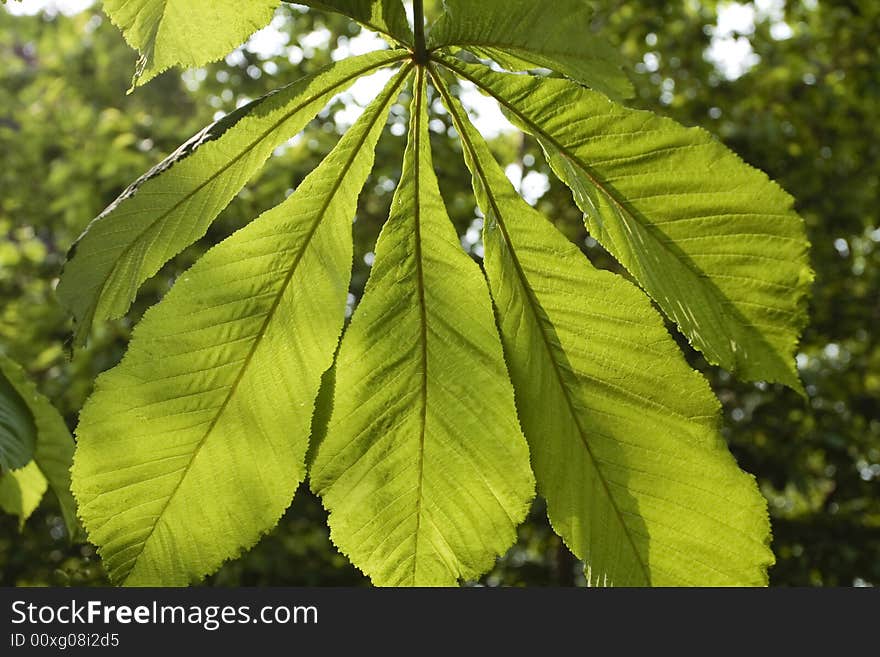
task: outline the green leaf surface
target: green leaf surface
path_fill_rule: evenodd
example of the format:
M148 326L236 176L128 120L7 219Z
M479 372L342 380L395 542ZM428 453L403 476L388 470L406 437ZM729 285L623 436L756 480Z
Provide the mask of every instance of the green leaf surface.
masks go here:
M617 258L709 361L747 379L780 382L800 391L801 387L793 357L800 334L806 322L806 298L812 278L803 222L792 209L792 199L763 173L747 165L704 130L684 127L648 112L626 109L593 92L564 80L502 74L444 57L445 65L498 100L514 122L540 140L557 175L571 187L591 234Z
M18 483L14 485L9 484L9 491L18 490L17 498L22 504L15 513L24 521L36 507L36 503L30 506L36 491L40 490L40 498L48 485L55 494L70 537L77 539L80 533L75 504L70 489L70 469L74 448L73 440L62 417L46 397L42 395L20 366L4 356L0 356L0 383L5 383L6 390L14 393L25 408L18 410L27 412L36 432L31 459L23 469L8 472ZM7 492L12 498L16 498L16 494ZM39 477L32 473L35 467Z
M305 5L319 10L340 13L353 19L369 29L388 37L394 42L404 45L411 45L413 41L413 34L402 2L397 0L296 0L295 4Z
M81 412L72 483L83 521L113 581L132 585L181 585L200 578L257 541L282 515L302 478L313 410L322 375L331 364L344 319L352 261L351 225L360 191L374 162L374 147L408 70L401 71L327 157L285 202L269 211L213 249L181 277L163 301L149 311L134 332L128 352L117 367L99 377L95 392Z
M0 470L0 509L19 518L19 529L23 528L26 521L39 505L47 489L48 484L46 479L33 460L21 469L13 470Z
M210 126L187 142L163 162L132 185L88 227L71 250L57 292L62 303L75 317L78 344L84 342L93 323L122 316L127 311L141 284L156 273L166 262L202 236L215 218L268 159L277 146L299 133L333 96L345 90L358 78L399 61L405 56L399 51L379 51L339 62L316 74L304 78L260 99Z
M621 55L600 36L591 31L592 7L582 0L556 0L552 2L516 3L513 9L509 0L444 0L446 11L432 28L429 40L429 48L463 48L480 57L494 60L509 71L520 71L538 68L548 68L615 98L631 97L633 93L632 85L623 69L624 61Z
M326 435L311 469L311 484L330 511L331 538L377 585L451 586L484 573L516 539L516 526L524 519L535 490L527 446L517 422L512 388L509 382L486 283L477 265L465 254L442 203L431 159L425 84L420 75L414 94L409 143L390 218L379 238L375 263L363 298L344 337L337 360L334 403Z
M35 447L37 440L37 430L33 416L25 401L0 369L0 468L11 470L24 467L33 457Z
M281 0L250 0L243 2L236 0L104 0L103 8L114 24L121 30L126 41L140 53L134 80L135 87L144 84L160 73L173 66L195 67L218 60L246 41L249 36L269 23Z
M766 504L752 478L739 470L718 432L718 404L704 379L687 365L660 317L643 293L619 276L598 270L538 212L520 198L459 105L444 88L443 95L462 137L479 204L485 215L485 264L523 427L530 446L539 492L546 499L551 523L576 556L586 561L588 580L595 585L758 585L767 583L766 569L772 562Z

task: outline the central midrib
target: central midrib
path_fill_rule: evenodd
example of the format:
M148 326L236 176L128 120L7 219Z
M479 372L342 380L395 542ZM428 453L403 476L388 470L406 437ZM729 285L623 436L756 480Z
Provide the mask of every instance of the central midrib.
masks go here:
M415 236L415 254L420 316L420 344L422 367L420 398L420 430L419 441L418 486L416 505L416 526L414 534L414 543L412 577L412 585L415 585L418 562L419 537L421 522L424 470L424 457L426 432L428 369L427 344L427 320L421 238L421 201L420 190L422 131L422 104L424 100L424 68L419 66L417 78L416 105L413 111L417 117L413 122L414 128L414 186L415 204L414 208Z

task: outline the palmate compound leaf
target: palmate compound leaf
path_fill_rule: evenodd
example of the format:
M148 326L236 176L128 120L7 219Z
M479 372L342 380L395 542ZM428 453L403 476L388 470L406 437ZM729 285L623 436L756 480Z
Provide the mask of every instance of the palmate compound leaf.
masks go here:
M739 470L718 432L718 404L704 379L688 366L644 293L618 276L598 270L538 212L521 199L447 87L435 77L462 138L466 160L472 172L477 199L485 215L485 263L524 432L528 440L540 494L546 498L550 522L574 553L586 562L591 584L636 585L742 585L767 584L766 568L773 563L766 504L752 478Z
M310 470L311 484L329 509L332 541L378 585L448 586L482 575L516 539L515 527L524 519L535 490L526 442L521 433L486 283L478 266L466 255L447 215L434 174L429 141L426 85L421 68L414 87L409 141L391 215L380 236L375 261L364 296L343 339L336 362L335 396L326 434Z
M89 226L72 249L57 290L60 301L74 316L76 323L76 340L80 345L84 342L93 323L122 316L127 311L141 284L156 273L166 262L202 236L210 224L266 161L277 146L299 133L333 96L346 89L360 77L398 62L406 56L405 51L379 51L347 59L271 93L208 127L179 148L176 152L132 185Z
M616 257L708 360L747 379L779 382L801 391L793 354L806 320L805 301L811 279L803 222L792 209L792 199L763 173L748 166L704 130L684 127L648 112L627 109L594 92L564 80L498 73L442 55L445 66L498 100L515 124L539 139L556 174L571 187L591 234Z
M590 29L593 10L585 0L555 0L551 2L520 2L512 10L510 0L444 0L446 11L431 30L429 47L433 49L463 48L480 57L491 59L512 72L540 68L552 69L576 81L616 98L631 97L634 90L623 68L624 61L618 51Z
M82 520L113 581L134 585L182 585L215 570L225 559L252 545L278 521L304 475L304 463L313 409L322 375L330 365L343 324L352 260L351 224L359 193L373 164L375 144L410 67L401 70L325 160L284 203L272 209L210 251L178 280L164 300L145 314L120 365L99 377L95 392L81 412L72 482Z
M413 44L413 34L406 13L401 0L284 0L324 11L336 12L348 16L367 28L389 38L392 43L404 45Z
M114 24L121 30L126 41L140 53L134 85L142 85L172 66L200 66L219 59L244 42L249 36L269 23L281 0L141 0L104 0L103 8Z
M523 444L511 408L505 368L485 320L484 289L442 225L446 219L430 167L423 113L414 113L415 131L391 221L383 233L371 283L338 355L342 366L327 373L341 326L351 244L334 191L319 210L323 177L360 188L374 156L363 154L404 77L393 88L350 133L293 198L211 252L146 316L122 365L100 379L97 392L83 413L75 485L83 513L113 577L128 583L184 583L213 569L274 524L302 476L309 425L320 424L312 481L330 510L334 540L378 583L446 584L479 574L510 541L532 491ZM701 376L689 369L647 298L625 280L597 270L516 194L446 87L439 84L461 135L485 219L486 268L522 423L551 522L576 554L587 561L592 584L761 584L771 561L766 506L751 478L739 471L717 432L718 406ZM484 5L448 2L462 12L436 29L431 57L496 98L516 123L539 138L557 174L571 186L591 228L709 359L751 376L797 384L790 357L801 321L806 243L787 196L700 132L618 106L572 82L498 73L451 58L442 51L462 46L514 70L546 65L584 84L602 88L588 73L620 80L617 70L579 69L593 55L567 61L552 39L510 28L520 43L464 43L468 29L482 39L495 25L480 18ZM770 260L762 240L787 243L793 263L759 271L755 260ZM312 417L322 373L335 398ZM478 351L479 375L449 373ZM320 2L321 6L386 8L397 3ZM685 225L692 223L710 251L689 246ZM433 292L446 287L469 300L457 306ZM468 441L478 412L496 421L479 427L479 441ZM416 346L380 324L392 316ZM123 301L101 301L127 308L139 280ZM363 366L378 359L377 371L398 377L380 377ZM760 301L750 300L748 286L759 286ZM462 326L479 327L459 343ZM458 277L454 286L430 270ZM780 220L768 229L760 219Z
M33 434L28 436L29 447L26 461L0 465L0 508L18 516L22 524L38 505L48 486L56 496L70 537L78 537L79 531L74 501L70 491L70 467L74 450L73 440L62 417L54 407L37 389L20 366L5 356L0 355L0 442L9 439L6 431L16 432L22 430ZM10 412L23 415L12 422L5 412ZM15 400L11 405L10 398Z

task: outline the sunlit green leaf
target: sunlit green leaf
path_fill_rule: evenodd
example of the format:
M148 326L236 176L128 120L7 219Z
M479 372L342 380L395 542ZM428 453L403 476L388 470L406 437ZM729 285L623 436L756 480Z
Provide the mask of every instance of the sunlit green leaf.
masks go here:
M509 70L518 71L540 68L552 69L590 87L614 97L628 97L632 95L632 85L623 70L623 60L619 53L599 35L591 31L592 7L582 0L556 0L552 2L531 2L511 4L510 0L444 0L446 10L432 30L429 45L433 48L459 47L496 62Z
M35 462L31 461L23 468L11 471L0 470L0 510L19 517L19 528L23 527L26 521L39 505L47 489L48 484L45 477L37 466Z
M397 0L296 0L296 4L306 5L315 9L340 13L357 21L369 29L389 37L395 42L402 44L413 44L413 35L402 2Z
M766 568L773 563L766 504L753 479L739 470L718 432L718 405L703 377L690 369L647 298L635 286L608 272L599 271L537 211L519 197L486 145L447 90L446 97L463 140L479 203L485 214L485 262L521 420L530 446L539 492L546 498L550 522L576 556L586 561L588 581L596 585L761 585L767 582Z
M710 362L724 367L747 379L776 381L801 389L793 357L800 332L806 322L805 301L811 279L803 222L792 209L792 199L761 172L750 167L703 130L685 128L666 118L616 105L603 96L563 80L510 75L444 58L444 63L499 101L515 123L539 138L555 171L572 189L592 235L618 259Z
M87 228L72 250L57 291L61 301L73 314L77 323L77 340L82 344L94 322L121 317L127 311L141 284L156 273L167 261L201 237L215 218L268 159L276 147L297 134L332 97L347 88L358 78L400 60L400 52L383 51L351 58L298 81L248 105L200 132L159 165L131 186Z
M375 264L365 293L341 345L336 364L335 397L326 435L311 469L311 482L330 511L331 538L378 585L451 585L480 576L516 540L515 528L524 518L534 491L527 446L520 430L486 283L477 265L464 253L441 200L430 152L426 89L420 74L413 99L409 144L391 215L377 243Z
M121 364L98 378L95 392L81 412L72 483L84 524L113 580L132 585L182 585L198 579L254 543L277 522L305 474L304 464L314 403L323 373L329 368L344 320L352 258L351 224L359 193L373 164L374 147L408 69L400 72L325 160L287 200L217 246L181 277L166 297L143 317Z
M339 549L377 585L451 585L481 576L514 541L537 485L553 528L586 567L591 585L765 585L772 555L766 503L752 478L738 467L720 434L719 403L670 335L661 310L708 360L743 377L800 385L793 360L810 276L803 226L786 193L707 134L608 100L630 92L617 53L594 34L589 4L448 0L424 50L421 29L413 35L400 0L319 0L306 6L340 13L404 47L348 59L239 109L198 135L129 189L89 227L75 248L57 291L76 319L80 342L94 323L124 315L142 283L197 239L281 143L293 137L328 101L360 77L390 66L404 66L330 154L285 201L206 253L143 318L120 365L101 376L80 417L74 484L81 516L114 582L178 586L201 578L272 530L306 474L329 512L330 535ZM538 211L520 198L457 99L454 78L495 98L511 121L538 140L554 172L572 189L589 231L632 275L600 271ZM414 76L409 142L400 169L384 167L372 183L380 193L397 184L388 222L379 235L366 292L355 296L366 276L351 280L353 219L359 242L372 240L376 203L356 217L357 199L373 165L375 146L389 115L396 135L405 109L394 103ZM449 134L449 113L473 180L477 210L467 195L451 193L457 223L483 219L482 243L466 254L450 221L438 181L454 179L455 165L432 155L431 143ZM10 471L3 503L24 515L22 490ZM6 427L23 427L21 408L8 403ZM534 143L525 138L519 156L525 170ZM135 15L146 21L154 4L141 1ZM149 55L160 52L163 13ZM345 317L355 303L354 315L340 343ZM411 5L420 29L423 2ZM504 139L497 145L511 154L516 143ZM597 248L597 264L615 264ZM336 140L332 129L314 142Z
M269 23L280 0L249 0L245 2L234 0L104 0L103 8L114 24L120 28L127 42L140 53L134 85L142 85L172 66L200 66L223 57L246 40L249 36Z

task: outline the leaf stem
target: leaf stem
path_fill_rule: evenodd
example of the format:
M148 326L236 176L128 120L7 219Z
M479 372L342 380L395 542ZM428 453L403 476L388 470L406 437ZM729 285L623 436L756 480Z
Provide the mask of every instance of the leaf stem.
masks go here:
M414 0L413 4L414 16L414 29L415 41L414 60L417 65L423 66L427 64L428 60L428 55L426 46L424 13L423 0Z

